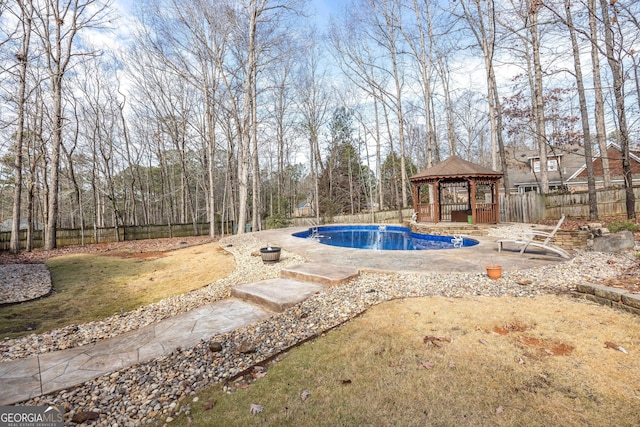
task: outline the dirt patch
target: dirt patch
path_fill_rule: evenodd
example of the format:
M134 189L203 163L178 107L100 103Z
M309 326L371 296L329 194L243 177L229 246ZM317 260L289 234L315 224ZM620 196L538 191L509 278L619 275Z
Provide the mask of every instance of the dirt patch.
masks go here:
M517 341L529 347L539 350L547 355L554 356L566 356L572 353L575 348L571 346L558 341L547 339L542 339L524 336L518 336Z
M517 331L518 332L522 332L526 331L530 329L528 326L522 325L518 323L508 323L501 326L495 326L492 331L501 335L506 335L510 333L511 332Z
M566 356L572 353L575 347L564 343L554 339L533 337L524 335L516 335L515 341L525 346L539 351L540 354L552 356ZM533 330L534 327L515 322L516 323L506 323L502 325L493 326L492 332L502 336L506 336L511 334L514 332L520 332L520 333Z

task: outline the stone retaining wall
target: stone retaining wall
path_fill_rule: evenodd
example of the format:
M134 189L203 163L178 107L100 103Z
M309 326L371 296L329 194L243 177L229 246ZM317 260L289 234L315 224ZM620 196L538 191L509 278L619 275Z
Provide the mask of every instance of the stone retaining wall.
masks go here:
M448 223L445 225L436 225L411 222L412 223L406 222L402 225L409 228L414 232L423 234L440 235L450 236L457 234L479 236L485 236L488 234L488 230L495 227L495 225L471 225L464 223Z
M633 314L640 315L640 294L631 293L623 289L614 288L601 285L587 283L577 285L576 294L578 297L604 305L624 310Z
M457 234L477 236L484 236L488 235L488 230L495 227L495 225L474 225L450 223L443 224L441 223L437 225L411 222L405 222L403 225L411 229L411 231L419 233L437 235L452 235ZM585 250L588 248L588 237L589 233L586 231L575 231L559 230L554 237L552 243L565 249L570 250L574 250L578 249Z
M552 243L563 248L563 249L574 250L579 249L584 250L588 248L588 238L589 232L583 230L577 231L558 230L552 241Z

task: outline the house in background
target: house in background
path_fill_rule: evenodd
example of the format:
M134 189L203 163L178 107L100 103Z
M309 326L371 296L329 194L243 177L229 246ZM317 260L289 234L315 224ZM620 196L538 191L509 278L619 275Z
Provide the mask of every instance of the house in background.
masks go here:
M612 186L624 187L624 180L622 168L622 150L616 143L608 143L607 148L607 157L609 160L609 166ZM577 191L587 189L587 177L586 164L579 169L569 179L570 186ZM640 152L636 151L630 151L630 164L632 173L633 181L640 184ZM602 157L596 157L593 162L594 174L596 181L596 187L601 189L604 185L603 180L603 174Z
M540 173L541 169L539 151L529 149L515 150L509 147L505 149L507 165L507 171L511 193L523 193L531 191L540 191ZM584 147L576 144L571 144L560 147L552 147L547 154L547 166L550 191L563 191L568 189L568 180L585 165Z
M547 162L549 182L549 191L580 191L587 190L587 177L584 146L575 144L570 144L550 148L547 154ZM506 148L507 168L511 193L524 193L530 191L540 191L540 158L538 150L515 150ZM622 174L622 153L620 147L614 143L609 143L607 149L612 185L623 186L624 182ZM600 156L596 156L593 160L596 188L603 188L602 160ZM640 182L640 152L630 152L631 165L634 181Z
M293 213L293 217L306 217L311 216L313 215L311 202L310 200L306 200L306 201L300 203L294 208Z

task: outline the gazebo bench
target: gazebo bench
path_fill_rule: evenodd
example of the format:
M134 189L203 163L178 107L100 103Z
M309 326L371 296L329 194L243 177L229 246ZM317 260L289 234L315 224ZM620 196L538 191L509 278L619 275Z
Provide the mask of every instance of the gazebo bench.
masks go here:
M454 222L465 222L465 224L468 220L468 216L472 214L471 210L459 210L455 211L451 211L451 221Z

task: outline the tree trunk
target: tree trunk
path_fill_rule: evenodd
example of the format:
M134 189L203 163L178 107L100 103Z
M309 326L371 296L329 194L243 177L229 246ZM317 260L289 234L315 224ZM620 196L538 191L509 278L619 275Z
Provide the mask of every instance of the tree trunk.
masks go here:
M248 187L250 152L251 136L250 127L252 114L254 114L255 104L254 94L256 59L256 42L258 7L256 0L251 0L249 8L249 33L247 50L248 56L244 86L244 101L243 105L241 133L239 136L238 163L238 234L245 233L247 217Z
M540 54L540 45L538 23L538 7L537 0L532 0L531 6L529 12L529 28L531 39L534 73L533 97L534 107L534 116L537 140L539 145L540 167L540 189L542 194L548 193L549 189L549 184L547 158L547 147L545 123L544 106L542 76L542 70Z
M597 11L596 0L588 0L589 16L589 22L591 45L591 58L592 62L594 86L596 137L600 153L603 173L603 182L605 188L611 188L611 181L609 161L607 152L606 131L604 109L604 103L600 70L597 23Z
M636 219L635 206L635 195L633 191L632 174L630 160L629 134L626 119L625 101L623 92L624 80L621 61L614 50L614 34L608 12L608 2L605 0L601 0L602 21L605 29L605 40L607 56L613 79L613 85L616 107L620 145L622 150L622 165L626 199L627 219Z
M587 178L589 202L589 216L590 220L596 220L598 216L597 196L596 189L593 165L592 144L587 109L587 105L581 68L580 53L571 11L571 5L569 0L564 0L564 4L566 13L566 22L570 35L572 47L575 73L579 99L581 118L581 122L583 131L585 152L585 161L587 173Z
M252 91L252 111L251 118L252 122L251 127L252 137L251 137L253 149L252 152L252 167L253 171L252 180L252 231L260 231L260 222L261 204L260 200L261 192L259 154L257 136L258 135L257 128L258 124L257 113L257 70L255 66L253 72L254 73Z
M25 106L26 100L25 94L26 90L26 81L30 47L31 27L33 12L33 6L18 2L21 10L22 43L20 53L15 56L19 62L19 83L17 99L17 122L14 148L15 152L14 167L14 190L13 201L12 224L9 250L16 255L20 250L20 238L19 233L20 229L21 217L22 179L24 127Z
M54 250L57 246L57 226L58 214L59 192L59 182L60 156L62 141L62 128L63 124L62 109L62 75L58 66L57 71L51 76L52 84L53 108L53 137L51 155L51 173L49 189L48 206L48 215L45 227L45 231L44 250Z

